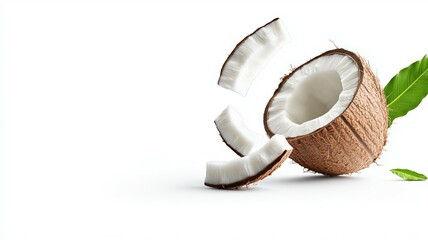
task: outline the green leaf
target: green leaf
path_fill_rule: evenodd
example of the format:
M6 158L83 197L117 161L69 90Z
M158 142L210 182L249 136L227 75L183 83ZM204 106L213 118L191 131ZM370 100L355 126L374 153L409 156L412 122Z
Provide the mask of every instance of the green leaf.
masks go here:
M411 110L417 107L425 96L428 94L428 57L424 56L420 61L415 62L403 69L391 79L384 89L384 95L385 93L388 109L388 115L389 119L388 124L390 127L394 119L405 115Z
M403 179L407 181L423 181L427 180L427 177L425 175L415 172L411 170L405 169L391 169L390 171Z

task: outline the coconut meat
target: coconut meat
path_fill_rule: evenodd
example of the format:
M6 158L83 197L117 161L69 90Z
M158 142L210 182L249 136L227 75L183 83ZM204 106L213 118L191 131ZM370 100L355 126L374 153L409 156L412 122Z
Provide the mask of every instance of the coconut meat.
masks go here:
M228 146L240 156L244 156L261 147L262 141L267 139L265 137L250 130L244 123L242 117L236 109L229 105L214 121L217 128L222 138Z
M294 72L286 81L279 90L268 109L268 119L267 123L270 130L275 134L281 134L287 137L295 137L305 135L315 131L324 126L342 114L351 102L354 96L359 83L360 78L357 64L349 56L339 54L325 56L315 59Z
M235 48L224 63L218 83L222 87L229 89L245 96L253 80L259 72L265 65L272 56L276 53L278 49L282 47L289 39L289 38L282 21L278 18L260 28L240 42Z
M207 162L205 184L210 185L225 185L235 183L258 175L275 160L280 157L286 150L290 150L292 149L284 137L280 135L275 135L258 150L247 156L229 161L211 161Z

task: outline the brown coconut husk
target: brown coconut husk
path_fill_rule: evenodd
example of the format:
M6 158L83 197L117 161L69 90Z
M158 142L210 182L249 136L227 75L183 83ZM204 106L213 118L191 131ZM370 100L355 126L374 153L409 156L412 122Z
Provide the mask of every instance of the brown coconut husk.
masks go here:
M268 111L275 97L280 91L285 82L296 72L309 62L324 56L339 54L345 55L351 58L358 67L360 76L359 83L352 101L342 114L326 125L309 134L296 137L287 138L287 140L294 149L290 157L297 163L311 171L329 175L337 175L353 173L366 168L376 160L380 155L387 139L388 120L386 100L382 89L376 76L371 70L367 62L360 56L344 49L335 49L326 52L312 59L306 63L295 69L288 75L284 76L281 82L266 107L264 114L264 126L266 131L269 136L275 135L269 128L267 122L269 117Z

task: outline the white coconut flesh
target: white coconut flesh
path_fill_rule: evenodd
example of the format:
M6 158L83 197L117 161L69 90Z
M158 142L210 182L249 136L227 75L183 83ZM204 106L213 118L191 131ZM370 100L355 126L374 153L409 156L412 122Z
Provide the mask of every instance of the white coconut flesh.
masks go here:
M287 32L283 24L279 18L276 19L261 27L245 38L236 46L223 65L218 83L218 85L236 92L244 96L246 95L254 79L268 61L289 39Z
M295 72L287 80L274 98L268 110L268 119L267 123L270 130L275 134L280 134L286 137L295 137L309 134L326 125L343 113L352 101L359 83L359 72L357 64L348 56L341 54L334 54L320 57L310 62Z
M245 156L257 149L261 147L262 141L266 141L267 137L252 131L244 123L242 117L236 109L229 105L214 121L217 128L222 138L227 145L235 152L240 156Z
M268 170L274 170L288 157L291 152L291 147L283 136L279 135L275 135L258 150L247 156L229 161L213 161L207 162L206 169L205 185L220 188L226 188L244 186L261 179L273 172ZM278 164L275 163L276 160Z

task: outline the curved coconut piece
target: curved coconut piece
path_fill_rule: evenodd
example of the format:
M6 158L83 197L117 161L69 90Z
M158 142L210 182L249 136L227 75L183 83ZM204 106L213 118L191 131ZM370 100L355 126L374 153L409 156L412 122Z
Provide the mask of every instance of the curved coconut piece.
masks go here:
M377 78L372 72L366 62L355 53L342 49L335 49L324 53L318 56L297 68L290 74L284 77L266 107L264 114L264 121L265 129L269 136L276 134L284 135L294 149L291 158L296 162L309 170L329 175L336 175L352 173L368 167L372 163L379 157L386 142L388 122L386 100Z
M249 129L244 125L243 120L240 114L232 106L228 106L215 120L214 122L219 132L221 137L227 146L233 150L236 154L242 157L249 154L256 149L260 148L263 140L263 136L254 132Z
M286 43L289 39L284 26L280 19L277 18L259 28L239 42L226 60L222 67L219 80L218 85L236 92L244 96L245 96L253 80L267 62L277 51L281 47Z
M207 162L206 172L205 185L210 187L226 189L231 188L236 188L248 185L263 179L268 176L274 171L288 158L292 151L292 149L283 136L277 135L271 138L264 146L257 151L247 156L226 162L221 162L213 161Z

